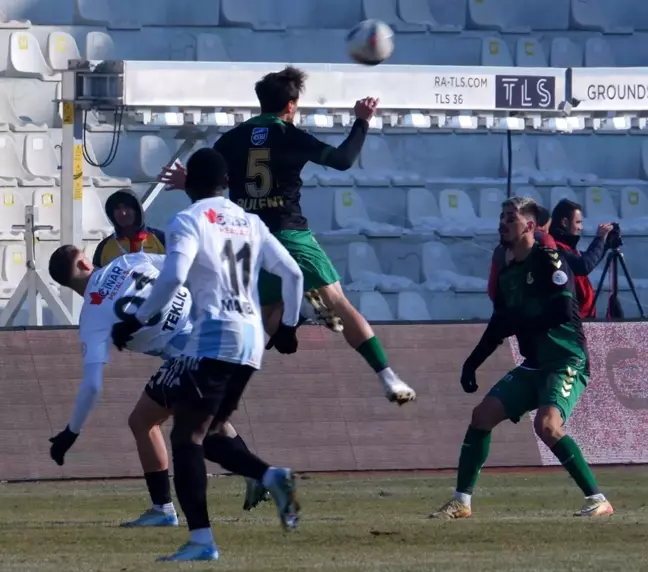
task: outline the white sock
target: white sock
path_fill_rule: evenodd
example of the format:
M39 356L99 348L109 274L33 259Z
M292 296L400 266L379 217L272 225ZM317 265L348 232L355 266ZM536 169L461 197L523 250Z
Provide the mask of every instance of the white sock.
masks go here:
M388 367L378 372L378 375L383 382L388 383L392 382L398 379L396 375L393 370L389 367Z
M606 497L603 494L599 493L585 498L588 500L595 500L606 501Z
M456 492L455 491L454 499L458 501L462 504L470 507L471 505L471 494Z
M211 528L204 528L202 529L196 529L190 531L190 538L191 542L192 542L204 545L215 545L214 539Z
M165 503L167 504L159 505L153 505L153 508L158 511L167 514L176 514L175 508L173 503Z

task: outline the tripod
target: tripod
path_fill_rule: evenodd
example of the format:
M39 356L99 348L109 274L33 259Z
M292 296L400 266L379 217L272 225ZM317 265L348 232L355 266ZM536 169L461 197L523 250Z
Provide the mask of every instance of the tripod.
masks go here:
M618 273L620 265L627 281L631 292L636 303L641 318L645 320L645 315L634 284L627 267L623 254L618 247L610 249L604 267L595 295L591 311L593 314L608 271L612 268L612 283L611 287L610 300L608 308L616 307L620 307L618 300ZM618 318L624 316L614 316Z

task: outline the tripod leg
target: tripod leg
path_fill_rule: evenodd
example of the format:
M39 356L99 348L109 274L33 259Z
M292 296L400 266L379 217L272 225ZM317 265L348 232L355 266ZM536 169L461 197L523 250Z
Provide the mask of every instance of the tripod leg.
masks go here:
M624 258L623 254L619 252L618 258L624 274L627 280L630 290L637 305L640 317L645 319L643 308L638 296L636 289L631 277Z
M605 263L601 277L595 293L594 299L592 305L592 311L595 309L607 274L610 266L613 254L609 253Z

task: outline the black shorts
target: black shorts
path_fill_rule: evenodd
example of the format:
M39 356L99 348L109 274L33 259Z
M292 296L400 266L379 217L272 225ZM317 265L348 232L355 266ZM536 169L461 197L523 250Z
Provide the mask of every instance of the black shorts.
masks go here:
M164 408L171 409L178 405L185 405L214 415L214 422L225 422L237 408L241 397L248 382L256 370L249 366L207 358L197 358L179 357L166 361L146 385L145 392L151 399Z

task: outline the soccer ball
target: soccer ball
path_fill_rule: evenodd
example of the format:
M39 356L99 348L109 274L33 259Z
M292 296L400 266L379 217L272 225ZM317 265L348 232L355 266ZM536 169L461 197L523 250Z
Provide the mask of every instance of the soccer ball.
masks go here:
M359 23L348 33L346 41L349 54L352 59L361 64L374 66L379 64L391 56L394 48L393 33L391 28L385 23L379 20L366 20Z

